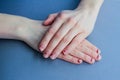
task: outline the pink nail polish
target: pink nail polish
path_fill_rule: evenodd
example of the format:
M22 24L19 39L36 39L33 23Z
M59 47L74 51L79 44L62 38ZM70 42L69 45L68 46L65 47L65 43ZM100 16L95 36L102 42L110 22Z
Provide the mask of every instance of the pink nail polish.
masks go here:
M48 58L48 55L46 54L42 55L45 57L43 58Z
M97 60L101 60L102 57L99 55L97 56Z
M82 63L82 60L78 59L78 63Z
M96 61L95 60L91 58L91 62L92 64Z
M53 55L49 57L52 59L55 59L55 56Z
M98 48L96 52L99 54L101 53L101 52Z
M64 49L66 50L63 50L63 53L64 55L68 53L68 50Z
M41 52L42 50L43 52L44 48L41 44L39 48Z

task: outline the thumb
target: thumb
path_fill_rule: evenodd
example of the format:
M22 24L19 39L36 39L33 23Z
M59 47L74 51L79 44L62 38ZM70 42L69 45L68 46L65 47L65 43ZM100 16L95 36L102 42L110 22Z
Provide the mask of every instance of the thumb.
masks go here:
M50 14L48 18L42 23L46 26L47 26L53 23L56 18L58 14L59 13L54 13L56 14Z

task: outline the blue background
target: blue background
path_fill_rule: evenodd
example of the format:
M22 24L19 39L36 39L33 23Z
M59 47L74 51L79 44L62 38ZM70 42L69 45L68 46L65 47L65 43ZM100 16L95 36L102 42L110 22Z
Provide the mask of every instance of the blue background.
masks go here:
M89 42L90 41L101 49L103 57L101 61L96 63L93 65L91 65L84 63L80 65L71 64L58 59L54 61L53 61L49 59L45 59L37 52L32 49L24 43L20 41L14 40L7 40L1 39L0 42L0 80L120 80L120 35L120 6L120 0L105 0L100 12L93 32L88 38ZM63 10L69 9L71 10L77 7L79 0L0 0L0 13L5 13L19 15L31 18L32 19L36 19L43 20L50 14L55 12L59 12Z

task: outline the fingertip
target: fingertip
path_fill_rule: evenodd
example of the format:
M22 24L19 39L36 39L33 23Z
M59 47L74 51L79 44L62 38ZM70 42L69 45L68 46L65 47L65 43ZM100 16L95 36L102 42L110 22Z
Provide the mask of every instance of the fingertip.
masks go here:
M100 55L97 56L97 61L100 61L102 58L102 56Z
M99 55L101 52L101 50L97 49L96 53L97 52Z
M90 64L94 64L95 63L95 59L91 58L91 60Z
M51 52L50 51L46 51L45 49L44 54L45 59L46 58L50 57Z
M66 49L61 52L65 55L68 54L68 50Z
M78 59L78 63L81 64L83 61L84 60Z
M48 58L48 55L46 54L43 55L44 58Z
M39 46L39 50L42 52L44 49L45 48L41 45Z
M48 19L44 21L43 23L46 27L48 25Z
M53 55L49 57L53 60L57 58Z

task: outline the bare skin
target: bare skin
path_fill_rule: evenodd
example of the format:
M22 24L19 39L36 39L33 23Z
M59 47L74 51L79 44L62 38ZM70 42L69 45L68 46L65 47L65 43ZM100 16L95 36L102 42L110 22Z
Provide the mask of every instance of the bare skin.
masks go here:
M46 27L42 25L43 22L41 21L33 20L26 18L18 16L9 15L5 14L0 14L0 38L13 39L15 39L23 41L33 48L34 49L38 51L39 51L38 47L39 43L43 36L47 31L50 27L48 26ZM59 54L59 56L57 58L70 62L76 64L80 64L84 61L88 63L92 64L96 61L100 60L101 58L100 54L100 50L88 41L87 40L83 40L77 47L68 54Z
M103 0L82 0L78 7L74 10L65 10L59 13L54 13L49 15L48 19L44 21L44 25L49 26L47 25L51 26L51 27L45 35L41 41L39 47L40 51L44 51L44 57L46 58L50 57L51 59L55 59L61 52L65 54L67 54L71 52L73 50L78 46L80 46L77 44L80 44L92 31L94 27L97 17L98 14L101 6L103 2ZM50 25L51 24L53 25Z

